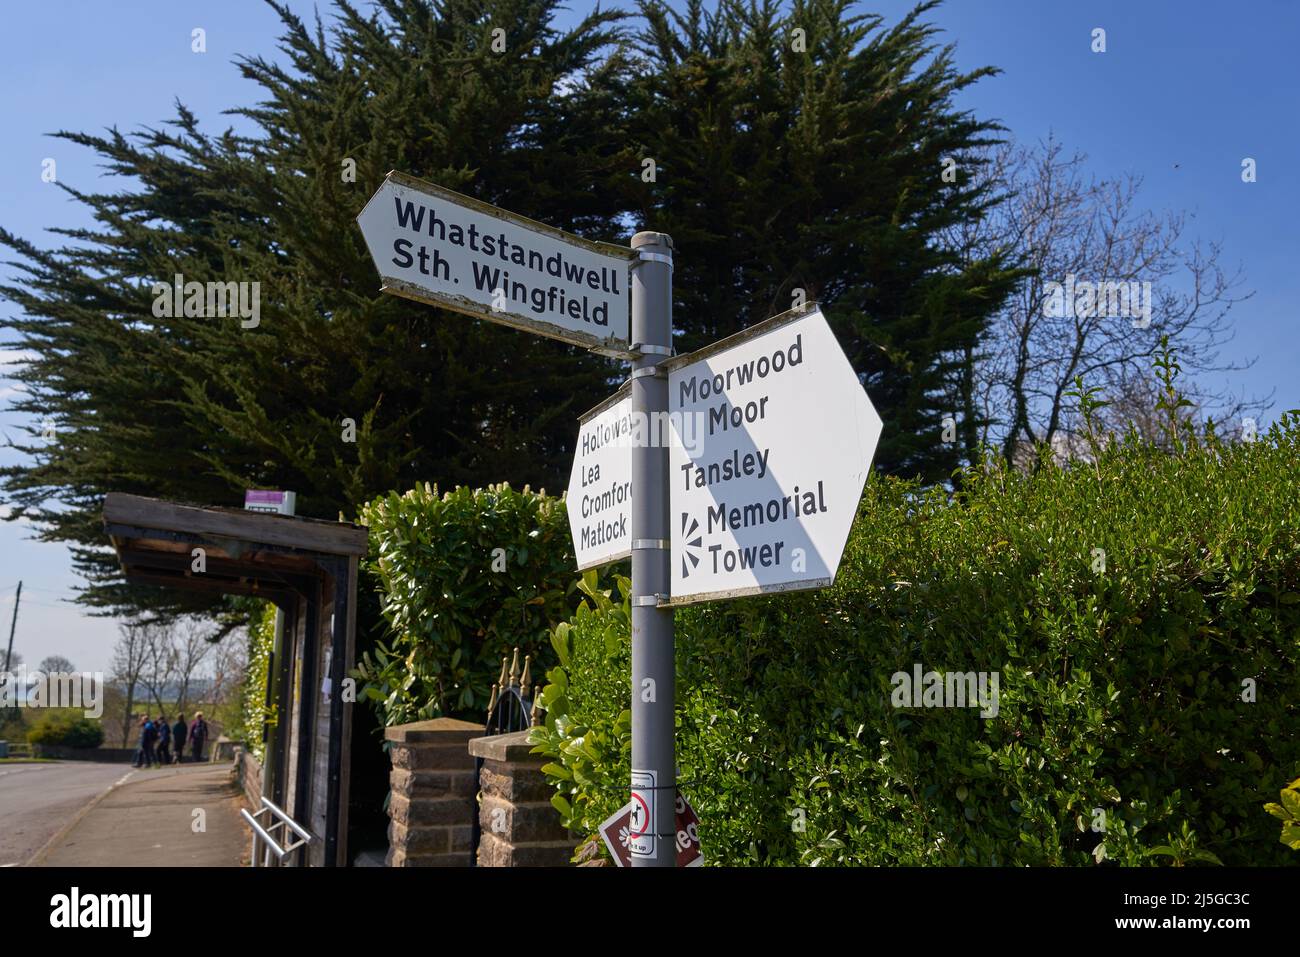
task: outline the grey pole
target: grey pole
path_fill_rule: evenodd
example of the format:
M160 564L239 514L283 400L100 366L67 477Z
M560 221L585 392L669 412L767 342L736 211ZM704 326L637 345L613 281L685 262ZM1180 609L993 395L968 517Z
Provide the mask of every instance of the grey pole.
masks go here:
M630 243L639 256L633 263L631 286L631 334L633 351L639 353L633 361L631 396L632 415L646 424L643 441L631 448L633 500L631 519L632 580L632 797L644 799L653 809L653 821L648 822L653 839L653 857L632 856L632 866L673 867L676 861L675 832L676 773L674 731L675 671L673 611L657 607L659 596L669 596L670 526L668 490L668 387L666 374L659 364L672 354L672 240L667 234L639 231Z
M13 644L19 605L21 598L22 583L21 579L18 583L8 644L5 660L4 670L5 674L2 680L14 682L14 691L17 692L16 680L10 677ZM14 712L15 719L18 715L18 701L15 697Z
M23 581L18 582L9 638L4 667L5 672L10 672L10 661L12 657L12 651L16 626L16 622L21 595Z

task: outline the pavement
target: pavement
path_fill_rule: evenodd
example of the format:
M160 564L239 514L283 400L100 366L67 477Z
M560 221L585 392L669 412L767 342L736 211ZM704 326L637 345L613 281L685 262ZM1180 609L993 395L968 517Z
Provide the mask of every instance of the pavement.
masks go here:
M92 800L132 771L129 764L67 761L54 763L0 763L0 867L21 865L46 844L63 826Z
M133 769L123 765L89 765L83 761L56 765L32 765L23 767L78 769L89 779L106 781L110 775L99 772L111 767L117 776L70 816L65 813L64 825L25 861L28 866L156 866L237 867L247 863L251 834L238 814L244 803L227 763L172 766L160 769ZM46 775L30 774L17 782L25 790L43 791ZM0 778L1 789L8 778Z

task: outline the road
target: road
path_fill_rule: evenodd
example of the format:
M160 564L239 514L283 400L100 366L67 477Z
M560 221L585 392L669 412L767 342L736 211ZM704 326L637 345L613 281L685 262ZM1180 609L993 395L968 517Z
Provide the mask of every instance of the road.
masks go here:
M0 867L23 864L80 810L100 793L133 772L129 764L71 761L52 763L0 763Z

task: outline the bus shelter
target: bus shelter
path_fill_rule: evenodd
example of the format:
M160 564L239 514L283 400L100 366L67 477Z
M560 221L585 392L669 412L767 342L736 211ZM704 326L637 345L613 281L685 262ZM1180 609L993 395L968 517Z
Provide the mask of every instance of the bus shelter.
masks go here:
M231 508L195 506L121 493L108 493L103 506L104 524L128 582L204 592L255 596L274 602L282 613L268 672L262 793L313 838L282 863L303 866L347 866L347 826L352 704L342 692L355 652L355 602L358 562L368 549L368 535L365 526Z

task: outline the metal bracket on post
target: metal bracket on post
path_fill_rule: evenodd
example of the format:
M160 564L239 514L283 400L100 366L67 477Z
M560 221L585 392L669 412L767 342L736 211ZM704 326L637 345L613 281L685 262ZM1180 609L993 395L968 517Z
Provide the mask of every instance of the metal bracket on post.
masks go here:
M629 375L630 380L648 376L656 378L667 378L667 373L658 366L653 365L635 369Z
M635 342L629 346L629 352L637 356L646 355L655 355L669 357L674 356L674 351L671 347Z
M671 270L673 267L673 258L671 254L656 253L645 249L636 249L636 256L631 263L631 267L635 268L641 264L650 262L666 264ZM671 240L669 239L669 248L671 248Z

